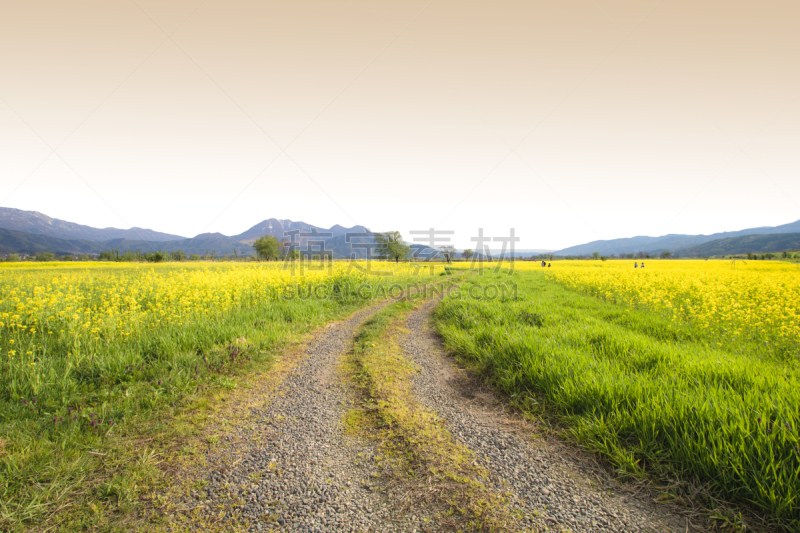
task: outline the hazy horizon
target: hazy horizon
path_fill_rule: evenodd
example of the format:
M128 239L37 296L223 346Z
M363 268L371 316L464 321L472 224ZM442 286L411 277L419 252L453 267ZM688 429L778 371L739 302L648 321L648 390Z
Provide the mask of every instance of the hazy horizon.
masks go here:
M589 244L594 241L587 241L557 248L547 248L523 246L515 245L515 251L520 252L547 253L560 250L574 246L584 244ZM276 217L267 217L269 218L259 220L242 229L233 233L226 234L219 232L204 232L203 234L220 234L230 237L238 235L245 232L249 229L268 219L277 219ZM403 236L406 241L413 244L424 244L424 242L418 241L414 241L415 238L422 238L417 235L411 235L406 232ZM300 222L321 228L329 228L335 225L325 226L313 223L313 221L299 219L290 221L295 222ZM660 237L666 235L632 235L623 237L610 237L609 239L644 237ZM498 243L497 246L488 246L493 253L502 250L502 243ZM714 233L734 232L746 229L751 229L751 227L722 230L724 231ZM163 233L168 233L157 228L142 226L135 226L143 229L157 231ZM460 249L474 248L474 243L466 243L456 248ZM184 238L194 238L202 234L194 234L192 235L178 235ZM120 228L114 226L107 226L99 229ZM367 226L371 231L382 231L380 230L375 230ZM278 219L280 221L291 220L289 219ZM757 227L773 227L771 226L754 226ZM794 221L789 221L785 223L796 222ZM776 224L779 226L784 224ZM46 213L39 214L47 215Z
M189 237L208 231L234 235L267 218L299 220L322 227L363 225L377 231L399 230L408 241L412 230L455 230L452 244L465 249L482 226L488 236L505 236L515 227L520 249L559 249L596 240L675 233L704 234L783 224L800 219L800 4L787 2L589 1L524 3L416 1L374 3L165 1L55 2L51 1L4 2L0 15L0 206L37 211L56 218L97 227L142 227Z

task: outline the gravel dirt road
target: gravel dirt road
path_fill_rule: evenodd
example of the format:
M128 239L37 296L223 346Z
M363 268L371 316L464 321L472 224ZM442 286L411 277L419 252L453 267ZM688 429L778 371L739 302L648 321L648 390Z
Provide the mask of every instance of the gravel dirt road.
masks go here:
M195 481L196 490L179 503L189 529L218 531L375 532L429 532L445 530L430 519L439 511L422 506L409 510L396 504L405 489L384 482L375 446L345 431L344 416L353 405L353 391L339 368L361 325L387 302L357 312L345 320L328 325L302 350L297 363L270 392L253 391L268 398L253 403L246 422L229 431L205 458L206 467ZM536 433L532 426L504 410L503 403L455 364L442 348L439 339L430 327L430 315L436 301L430 301L408 315L400 344L408 358L421 367L412 384L421 402L444 420L454 437L471 450L490 473L491 488L510 494L510 507L523 518L524 530L587 532L687 531L686 519L627 490L571 449Z
M380 472L374 460L374 449L363 441L350 436L344 431L343 418L352 401L348 386L337 376L337 364L350 348L359 326L382 306L378 305L359 311L344 321L329 325L307 347L301 361L277 388L273 399L262 409L253 410L250 423L233 431L207 460L204 489L196 491L191 511L201 513L203 520L195 520L196 528L205 530L211 523L215 529L243 531L351 532L374 531L416 531L411 516L394 516L386 493L373 489Z

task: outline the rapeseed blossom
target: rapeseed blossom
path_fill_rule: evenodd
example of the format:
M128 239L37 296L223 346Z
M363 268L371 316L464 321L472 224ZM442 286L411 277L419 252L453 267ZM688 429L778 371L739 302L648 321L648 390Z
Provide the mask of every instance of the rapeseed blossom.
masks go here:
M800 269L795 265L783 262L737 261L735 265L731 261L713 260L647 260L645 268L633 269L633 261L576 261L556 261L543 273L548 277L566 286L609 301L669 314L677 325L690 324L711 334L729 339L750 340L795 349L800 339ZM535 270L537 263L516 262L516 269Z
M67 357L74 369L89 357L102 357L109 347L169 327L182 326L201 321L214 322L233 309L255 307L285 296L299 286L307 295L313 286L315 298L336 293L345 286L356 287L360 285L381 286L417 282L440 272L443 267L436 267L433 272L405 263L372 262L371 268L391 276L369 276L364 262L333 261L329 268L311 269L314 265L296 263L203 263L163 264L97 263L0 264L0 353L7 356L0 359L0 375L26 382L36 381L36 362L53 357Z

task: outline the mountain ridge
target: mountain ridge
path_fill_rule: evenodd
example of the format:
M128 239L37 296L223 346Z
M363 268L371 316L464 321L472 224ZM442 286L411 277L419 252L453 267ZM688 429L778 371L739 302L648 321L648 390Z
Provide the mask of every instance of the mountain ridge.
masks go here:
M788 250L800 250L800 232L795 233L781 233L761 235L746 235L710 241L678 252L682 255L687 256L699 255L704 256L715 256L753 253L777 252Z
M765 235L800 232L800 219L780 226L751 228L730 232L723 232L706 235L670 234L657 237L643 236L605 240L599 240L558 250L553 254L562 256L573 255L590 255L596 251L603 255L617 255L623 253L659 253L665 251L676 253L712 241L749 235Z
M137 227L127 229L113 228L98 228L54 218L36 211L26 211L14 208L0 207L0 228L60 239L69 240L89 240L98 242L118 238L136 238L156 242L180 239L185 237Z
M123 230L116 228L101 229L52 218L36 211L25 211L13 208L0 208L0 253L15 253L34 254L44 252L52 252L60 255L75 254L95 254L106 250L117 249L121 252L138 250L148 252L159 250L170 252L180 250L188 254L249 255L253 255L252 243L261 236L269 235L281 240L291 240L293 236L286 236L285 232L295 231L312 235L295 235L294 240L302 250L308 247L310 241L320 241L322 237L315 238L313 234L333 234L325 239L325 250L333 252L334 257L349 257L353 250L346 241L346 233L369 233L366 227L358 225L349 228L338 224L328 228L322 228L305 222L271 218L263 220L238 235L229 236L216 232L202 233L190 238L138 228ZM355 250L359 257L363 255L362 250ZM155 236L158 240L147 239L146 236ZM20 227L32 230L24 231Z
M272 218L265 219L237 235L227 236L218 232L207 232L188 238L141 228L120 229L116 228L96 228L49 217L39 212L0 207L0 253L17 253L34 254L42 252L51 252L59 254L93 254L112 249L148 252L158 250L174 251L181 250L188 254L253 255L252 243L261 236L269 235L281 240L293 240L304 251L324 239L324 248L338 258L348 258L354 253L359 257L366 255L366 248L352 247L346 238L347 233L372 234L365 226L357 225L348 228L338 224L324 228L300 221ZM796 248L794 237L769 238L770 235L800 234L800 220L773 227L768 226L704 235L670 234L658 237L640 236L626 238L594 241L552 252L555 255L591 255L594 251L606 256L640 252L657 253L664 251L685 255L724 255L751 252L768 252ZM519 256L539 250L517 250L514 255ZM295 231L308 234L304 236L284 234ZM314 234L330 234L330 237L314 237ZM19 230L22 226L32 231Z
M284 232L297 231L304 233L310 233L314 231L321 233L332 233L331 237L343 235L349 232L354 233L362 233L368 230L363 226L357 225L349 228L336 224L329 228L323 228L300 221L292 221L287 219L281 220L274 218L270 218L257 223L246 231L231 237L243 243L251 244L259 237L265 235L269 235L282 240L286 237ZM305 244L305 241L313 237L299 237L298 241Z
M45 252L50 252L59 255L86 254L97 254L107 249L102 244L95 241L81 240L69 240L12 230L0 227L0 253L7 254L11 253L34 254Z

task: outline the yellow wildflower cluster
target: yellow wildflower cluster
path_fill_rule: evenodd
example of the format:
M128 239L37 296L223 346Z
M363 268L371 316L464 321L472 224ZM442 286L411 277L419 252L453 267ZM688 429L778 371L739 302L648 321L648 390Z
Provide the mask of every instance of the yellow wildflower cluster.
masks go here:
M163 264L93 263L51 263L24 268L13 263L0 266L0 338L8 356L15 356L14 343L28 347L35 353L42 353L47 345L64 344L76 350L101 342L105 343L117 341L139 332L206 319L213 319L234 308L252 306L293 294L289 289L298 287L308 290L309 284L317 289L315 297L330 295L334 286L383 285L420 281L420 277L439 273L441 266L433 273L406 263L365 262L333 261L329 269L318 264L290 263L203 263ZM376 270L389 276L371 276Z
M547 276L567 286L611 301L670 313L676 322L687 321L705 330L731 338L795 344L800 340L800 270L796 265L775 261L743 261L663 260L645 260L646 268L634 268L634 261L554 261L551 267L542 268L538 263L516 262L516 269L544 271Z

